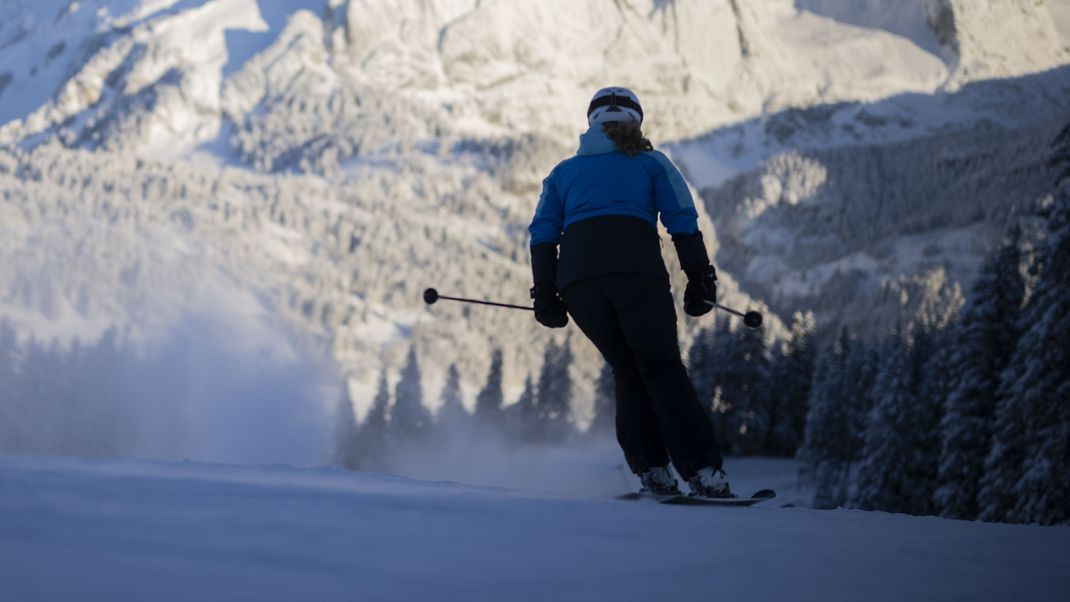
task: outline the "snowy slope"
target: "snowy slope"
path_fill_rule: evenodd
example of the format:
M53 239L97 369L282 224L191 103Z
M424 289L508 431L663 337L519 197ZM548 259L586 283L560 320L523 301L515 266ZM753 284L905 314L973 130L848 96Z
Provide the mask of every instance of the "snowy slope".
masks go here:
M296 600L663 600L704 599L749 600L1055 600L1070 587L1070 530L987 524L852 511L818 511L767 504L748 509L667 507L593 497L580 498L348 472L329 468L243 467L185 462L83 461L3 456L0 471L0 579L6 599Z

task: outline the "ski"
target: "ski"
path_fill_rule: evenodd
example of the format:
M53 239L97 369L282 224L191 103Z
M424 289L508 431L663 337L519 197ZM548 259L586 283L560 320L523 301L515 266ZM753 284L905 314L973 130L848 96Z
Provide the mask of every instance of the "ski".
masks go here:
M629 501L650 500L661 504L678 505L732 506L744 507L772 499L776 497L775 491L768 489L762 489L748 497L712 498L683 494L675 495L659 495L647 493L636 492L620 495L616 499Z

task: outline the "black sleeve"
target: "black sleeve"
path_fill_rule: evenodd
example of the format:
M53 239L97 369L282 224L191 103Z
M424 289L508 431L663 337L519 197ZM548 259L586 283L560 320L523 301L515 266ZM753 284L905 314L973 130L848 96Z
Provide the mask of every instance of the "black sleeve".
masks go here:
M701 231L696 231L695 233L686 235L678 234L671 237L676 248L682 269L688 276L689 280L699 279L710 264Z
M554 286L557 273L558 252L556 243L543 243L531 247L531 261L533 276L533 281L536 286Z

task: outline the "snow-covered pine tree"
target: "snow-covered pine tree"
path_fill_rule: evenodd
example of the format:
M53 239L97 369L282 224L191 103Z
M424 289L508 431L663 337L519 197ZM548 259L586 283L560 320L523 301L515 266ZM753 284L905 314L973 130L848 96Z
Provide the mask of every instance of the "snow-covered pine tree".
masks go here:
M940 379L929 379L927 372L940 369L943 360L934 360L940 350L927 326L920 322L911 329L909 339L898 333L886 347L875 385L875 402L867 423L854 500L855 505L864 509L900 512L919 515L933 513L932 498L937 482L937 465L939 453L939 427L942 399L936 392L941 391Z
M1010 240L985 259L959 321L953 328L954 345L949 363L951 385L941 426L942 442L939 469L939 484L934 500L941 515L949 518L976 519L979 515L978 498L985 460L991 447L1000 374L1006 367L1019 337L1018 323L1024 292L1024 281L1020 271L1020 255L1018 237L1016 232Z
M372 405L358 429L355 449L352 456L353 464L344 466L351 469L368 470L382 470L388 465L391 450L388 435L388 413L390 401L389 387L385 371L380 373L376 394Z
M13 328L7 319L0 319L0 453L6 452L11 453L19 451L14 445L16 441L15 429L18 428L17 386L18 382L16 365L17 355L17 339Z
M851 504L862 509L910 513L914 496L911 475L907 474L903 462L912 452L904 433L914 426L908 410L916 405L910 365L909 345L899 330L886 346L881 368L877 376L875 402L867 422L861 460L857 477L857 487Z
M361 467L360 446L360 436L347 381L343 379L341 384L339 397L334 415L335 426L334 431L335 440L334 445L333 459L335 464L351 470L357 470Z
M793 456L803 441L807 421L808 401L815 368L815 351L813 347L813 339L816 327L813 312L794 313L790 340L774 354L770 362L771 377L769 381L775 385L770 391L772 408L768 441L765 451L779 455Z
M851 458L848 415L849 405L842 395L844 376L844 356L848 352L840 340L822 353L815 369L810 389L804 441L797 454L800 464L800 478L815 485L814 507L825 509L840 507L846 502L846 484Z
M393 438L400 441L424 442L429 437L432 419L429 411L424 404L418 358L414 346L409 352L407 360L395 389L395 400L390 419L390 432Z
M460 375L456 365L452 362L447 370L446 380L440 393L440 403L435 418L436 430L451 432L461 427L467 423L469 415L463 405L462 394L460 387Z
M732 334L725 356L721 359L723 363L718 383L724 396L735 408L732 428L726 433L729 439L723 443L735 453L755 454L763 452L769 428L772 410L769 366L766 343L762 331L738 327Z
M536 423L534 433L535 440L541 442L562 442L570 435L571 428L570 415L572 388L570 369L572 358L570 342L567 338L561 346L551 342L547 347L536 393Z
M914 392L914 406L908 409L907 413L911 418L910 428L902 434L907 438L911 455L903 460L903 468L912 478L911 514L935 514L933 498L938 482L940 451L940 426L944 404L949 388L947 379L948 365L947 355L950 347L943 331L932 329L924 320L913 325L909 355Z
M537 411L535 397L535 388L531 377L529 374L525 379L523 391L516 402L505 411L507 431L512 442L520 444L531 442L536 439L536 429L538 425Z
M844 374L841 396L847 405L849 456L854 463L861 460L869 414L875 403L876 387L876 380L881 364L881 345L868 343L854 338L844 329L841 340L850 340L849 351L845 356Z
M1047 238L1038 250L1034 267L1038 280L1022 313L1022 335L1006 370L997 415L999 424L992 451L987 460L981 496L982 518L1025 523L1058 524L1070 521L1070 189L1070 174L1063 174L1047 219ZM1066 134L1056 157L1064 156L1069 163L1070 134Z
M503 355L501 348L495 348L492 353L491 362L486 381L483 387L477 395L474 411L474 417L478 423L484 427L500 431L505 429L504 397L502 381Z
M615 397L615 382L613 370L609 364L604 362L595 384L594 392L593 417L587 433L600 436L613 433L615 429L616 406Z
M711 344L706 346L708 357L710 380L712 387L712 398L708 403L711 419L714 424L718 440L725 453L732 453L738 449L738 423L737 416L739 407L735 390L729 386L728 376L735 371L730 365L730 360L733 356L735 336L727 320L717 320L711 339Z

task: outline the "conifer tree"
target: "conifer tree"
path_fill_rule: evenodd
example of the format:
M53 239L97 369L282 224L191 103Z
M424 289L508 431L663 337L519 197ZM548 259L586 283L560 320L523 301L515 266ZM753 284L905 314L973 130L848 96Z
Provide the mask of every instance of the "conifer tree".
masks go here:
M1022 315L1022 335L1004 373L997 410L997 429L992 449L987 459L980 499L983 519L1059 525L1070 520L1070 344L1070 243L1070 179L1062 179L1047 220L1047 238L1037 251L1034 269L1038 279Z
M942 362L940 347L927 327L920 323L912 329L909 339L898 334L885 349L875 387L875 403L867 422L854 504L864 509L920 514L932 514L932 498L937 482L937 463L939 452L938 430L941 412L941 380L929 380L929 374L940 369Z
M447 377L440 394L440 403L436 417L436 426L440 429L451 431L460 427L466 423L469 416L463 405L460 384L460 376L456 364L451 363L447 371Z
M530 375L525 378L524 388L516 403L509 407L506 414L509 434L512 441L518 443L528 443L535 440L538 423L534 384Z
M912 509L913 494L911 478L904 468L903 462L912 452L903 434L914 426L907 410L916 405L914 388L911 376L909 352L906 341L898 333L886 348L882 367L877 377L875 403L868 418L853 504L862 509L909 513Z
M933 500L938 481L940 449L940 427L944 404L949 388L947 379L949 343L943 330L935 330L922 321L913 328L909 354L915 406L907 408L906 415L911 417L911 428L903 434L912 453L902 462L902 468L912 479L910 513L920 515L934 514L935 510Z
M18 384L16 364L17 341L14 330L7 319L0 319L0 452L16 452L16 430L19 424L18 399Z
M572 389L570 371L572 360L570 343L567 339L564 344L559 346L552 342L547 346L536 392L536 421L534 434L536 441L549 442L561 442L569 436L571 427L569 417L570 413Z
M740 400L730 377L737 371L729 364L734 352L735 337L727 320L718 320L708 346L710 382L712 387L712 396L708 408L716 430L717 438L725 452L730 453L738 449L738 419Z
M732 332L725 350L718 376L718 383L724 398L733 407L724 445L734 453L757 453L761 451L768 432L771 415L771 391L769 387L769 364L764 336L760 330L739 328Z
M381 371L376 394L371 407L358 429L356 447L352 456L353 464L345 467L355 469L382 469L386 467L389 460L390 450L388 435L388 410L390 402L390 393L385 371Z
M418 442L426 441L430 434L431 422L431 416L423 401L420 369L417 355L413 346L410 350L407 360L395 389L395 400L390 419L391 431L393 438L400 441L407 440Z
M822 354L814 372L809 392L808 407L804 441L798 452L802 477L815 485L814 508L835 508L845 504L847 493L847 478L853 457L851 445L849 413L851 409L849 401L843 396L846 382L846 358L851 350L844 330L844 336Z
M792 457L803 441L807 415L807 407L815 366L815 351L812 346L816 326L812 312L796 312L793 317L792 335L783 351L778 351L771 362L771 382L775 387L770 391L772 408L769 442L766 447L768 452Z
M501 348L495 348L492 354L491 362L486 382L477 396L474 411L474 416L478 423L482 426L498 430L505 429L504 398L502 380L503 356Z
M846 403L848 423L848 441L851 461L856 462L861 460L866 428L870 412L875 404L876 388L876 381L881 365L882 357L880 344L868 344L850 337L845 329L842 337L851 341L849 351L845 357L844 376L841 396Z
M996 392L1000 384L999 374L1005 369L1018 338L1018 320L1024 293L1024 281L1019 269L1020 254L1016 235L984 261L958 324L953 326L955 347L949 362L951 385L941 426L942 442L939 469L939 486L935 495L938 510L943 516L951 518L974 519L979 515L978 499L985 459L991 446L997 401Z
M349 391L347 381L343 379L340 393L334 417L335 429L334 462L338 465L351 470L358 470L362 463L360 455L360 435Z

